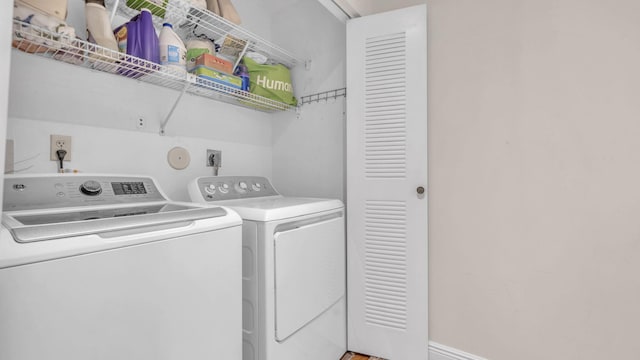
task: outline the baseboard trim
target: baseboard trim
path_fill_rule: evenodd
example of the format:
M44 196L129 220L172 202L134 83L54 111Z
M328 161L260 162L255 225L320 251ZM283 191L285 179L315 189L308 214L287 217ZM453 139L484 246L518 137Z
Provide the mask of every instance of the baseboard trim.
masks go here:
M430 341L429 344L429 360L487 360L487 359L471 354L434 342Z

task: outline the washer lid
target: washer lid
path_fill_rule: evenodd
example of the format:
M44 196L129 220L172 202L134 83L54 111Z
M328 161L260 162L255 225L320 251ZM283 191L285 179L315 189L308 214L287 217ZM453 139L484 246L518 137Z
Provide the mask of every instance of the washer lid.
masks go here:
M284 219L337 209L342 209L344 206L340 200L334 199L308 198L294 197L273 196L260 198L232 200L217 202L215 204L227 206L238 213L243 219L248 220L265 222Z
M178 223L227 216L227 211L219 207L205 207L189 204L164 202L153 204L141 204L137 206L117 207L86 207L63 211L54 210L42 211L3 212L2 223L11 233L16 241L22 243L58 239L91 234L100 234L123 230L136 229L154 226Z

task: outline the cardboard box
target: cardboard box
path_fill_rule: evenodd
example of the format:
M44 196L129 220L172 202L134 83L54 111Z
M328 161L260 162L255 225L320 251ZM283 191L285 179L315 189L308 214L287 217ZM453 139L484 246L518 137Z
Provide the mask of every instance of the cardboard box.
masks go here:
M226 74L215 69L212 69L203 65L199 65L191 71L199 77L230 87L237 89L242 89L242 80L240 77Z
M214 69L227 74L233 74L233 64L228 61L210 54L205 53L197 57L195 63L196 67L199 66L205 66L209 68Z

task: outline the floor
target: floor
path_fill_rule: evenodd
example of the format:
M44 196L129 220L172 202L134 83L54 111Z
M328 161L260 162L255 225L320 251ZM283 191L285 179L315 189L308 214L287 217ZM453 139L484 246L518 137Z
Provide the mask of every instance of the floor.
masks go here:
M384 360L384 359L376 357L372 357L365 355L355 353L351 352L346 352L340 360Z

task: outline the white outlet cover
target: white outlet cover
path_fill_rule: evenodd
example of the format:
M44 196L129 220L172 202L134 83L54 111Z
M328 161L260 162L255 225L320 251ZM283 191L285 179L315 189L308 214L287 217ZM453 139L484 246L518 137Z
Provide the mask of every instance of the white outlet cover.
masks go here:
M179 147L173 147L168 153L167 159L170 166L177 170L182 170L189 166L190 160L190 156L189 152L185 148Z

